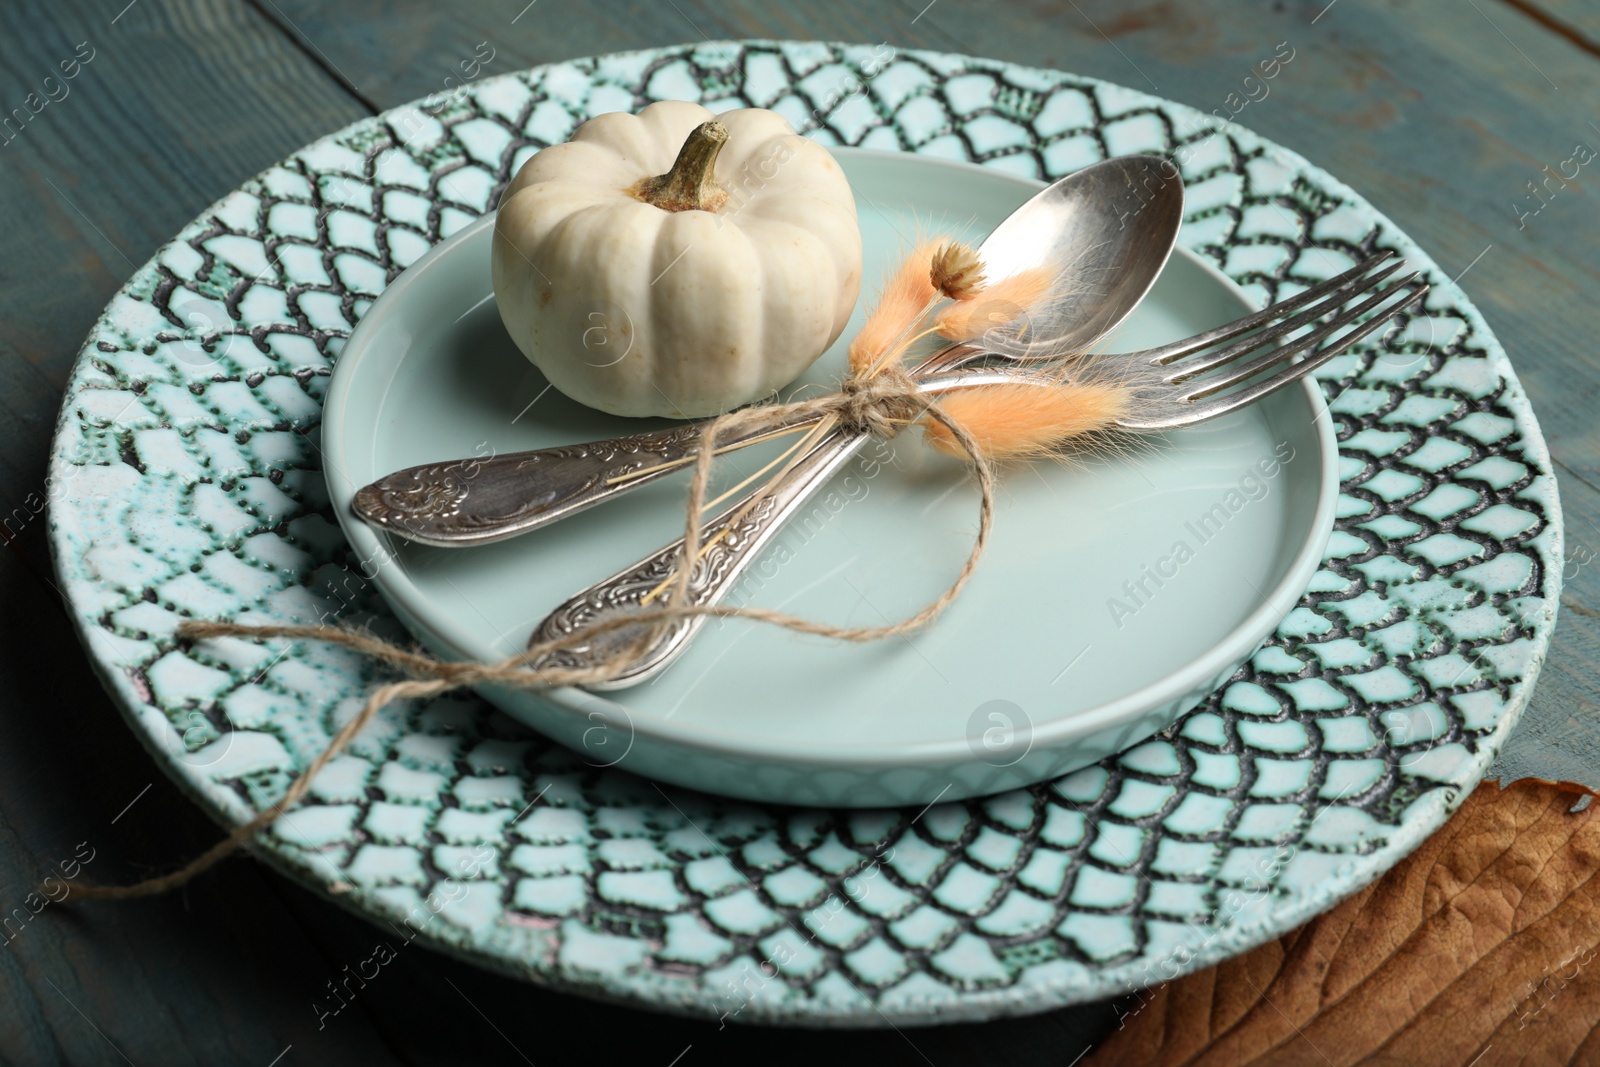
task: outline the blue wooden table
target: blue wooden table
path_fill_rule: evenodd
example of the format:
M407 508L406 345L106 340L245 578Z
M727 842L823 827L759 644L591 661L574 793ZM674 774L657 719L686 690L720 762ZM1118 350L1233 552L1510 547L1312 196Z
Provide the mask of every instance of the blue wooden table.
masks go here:
M1561 621L1534 701L1501 761L1501 774L1572 778L1600 787L1600 361L1594 336L1600 317L1600 9L1590 0L1218 0L1203 4L949 0L860 3L573 3L567 0L315 4L302 0L11 0L0 9L0 530L0 601L5 607L0 669L0 913L20 905L44 868L85 855L95 879L124 882L171 866L215 841L219 832L168 783L99 689L61 608L44 540L45 459L61 389L82 339L101 307L140 262L215 199L303 144L358 118L442 89L462 58L489 54L487 74L588 54L709 38L770 37L851 40L970 53L1106 78L1208 110L1232 107L1254 62L1287 41L1296 59L1236 120L1330 168L1387 213L1462 281L1504 343L1531 398L1555 458L1570 545ZM307 1064L816 1062L1068 1064L1116 1023L1110 1004L979 1026L844 1034L740 1029L607 1007L502 979L418 948L394 961L339 1016L318 1021L312 1002L372 949L373 928L246 860L235 860L174 895L131 903L52 908L0 932L0 1058L19 1064Z

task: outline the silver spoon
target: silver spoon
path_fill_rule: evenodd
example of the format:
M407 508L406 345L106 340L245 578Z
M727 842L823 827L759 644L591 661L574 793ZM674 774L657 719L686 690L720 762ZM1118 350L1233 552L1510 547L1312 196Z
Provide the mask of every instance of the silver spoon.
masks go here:
M1029 361L1082 353L1121 322L1144 297L1170 256L1181 221L1184 188L1175 167L1161 156L1133 155L1102 161L1054 182L1015 211L983 241L978 250L990 282L1039 265L1064 270L1057 287L1067 295L1052 305L1048 318L1031 320L1027 350L1007 351L969 345L950 346L916 369L920 373L949 371L983 358ZM699 449L701 423L688 424L602 441L415 466L390 474L356 492L353 510L369 524L425 544L451 548L487 544L537 529L688 466ZM764 440L810 420L791 418L757 426L722 443L721 452Z

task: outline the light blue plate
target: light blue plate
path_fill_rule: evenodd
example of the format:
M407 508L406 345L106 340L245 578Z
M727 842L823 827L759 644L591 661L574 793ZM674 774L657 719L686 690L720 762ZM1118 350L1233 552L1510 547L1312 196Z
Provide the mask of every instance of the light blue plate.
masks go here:
M713 625L665 675L607 699L578 690L486 694L515 717L602 762L666 781L760 801L859 807L923 804L1023 786L1094 762L1168 725L1237 669L1293 607L1323 558L1337 497L1336 448L1319 389L1308 381L1242 413L1147 443L1126 458L1016 469L1005 475L993 542L976 578L952 611L925 632L868 646L843 644L732 620ZM490 216L443 242L385 290L354 332L334 372L323 419L324 465L335 515L389 603L433 651L451 658L494 660L519 652L542 617L584 585L604 578L682 533L683 478L508 542L466 550L423 547L367 527L349 506L358 487L408 465L599 439L646 427L569 402L519 353L501 325L489 278ZM908 435L869 449L757 563L735 599L846 625L869 625L915 611L958 572L975 532L975 491L964 471ZM875 293L908 252L914 234L950 234L976 243L1042 185L969 164L841 148L837 153L857 198L865 251L865 293ZM1192 335L1250 310L1234 286L1181 249L1148 298L1115 337L1113 348L1145 348ZM844 369L848 342L869 311L870 295L858 305L849 329L802 380L814 390L835 386ZM725 483L758 469L781 445L729 459Z
M670 98L777 108L819 140L976 163L996 172L1046 181L1113 153L1173 155L1188 186L1182 244L1261 306L1342 271L1373 248L1392 248L1425 270L1433 287L1423 311L1318 372L1339 450L1336 524L1317 571L1263 648L1177 722L1143 742L1058 779L980 799L854 811L732 801L602 767L614 754L552 743L473 694L390 707L253 848L260 859L379 925L412 923L418 941L562 990L735 1022L838 1026L920 1025L1034 1012L1157 983L1278 936L1380 875L1436 828L1483 775L1528 700L1552 632L1563 564L1560 509L1548 454L1509 359L1461 288L1360 195L1297 155L1185 106L1091 79L969 57L825 43L713 42L565 62L475 83L435 112L403 107L319 139L209 208L136 272L93 328L67 386L51 458L49 516L55 568L90 661L158 765L227 827L273 803L386 673L358 657L312 643L176 642L181 618L357 623L407 639L338 525L324 478L323 396L353 328L400 272L487 212L519 163L593 114ZM711 655L737 641L713 670L801 670L812 693L848 661L854 677L913 678L1004 750L1004 730L983 702L1007 699L1036 720L1117 697L1098 644L1050 686L1080 647L1071 639L1133 575L1074 566L1073 540L1102 539L1104 522L1151 543L1130 560L1158 567L1176 534L1122 521L1163 478L1192 448L1179 443L1129 464L1007 477L994 550L955 615L913 641L943 671L952 632L1017 666L982 685L939 684L913 648L845 650L731 623L660 682L690 690ZM974 521L970 486L921 462L880 473L752 596L841 621L904 608L949 577ZM446 456L519 434L526 419L569 440L603 424L572 408L562 428L549 395L518 420L534 381L479 309L486 377L463 365L452 389L490 415L481 433L437 441ZM1125 622L1148 656L1188 662L1169 602L1170 584ZM846 732L896 708L813 699L785 730ZM1090 615L1032 608L1033 629L971 626L1000 602L1040 604L1089 598ZM670 484L645 511L654 525L604 553L622 561L672 532ZM1174 581L1202 582L1268 565L1200 550ZM1288 507L1290 483L1281 477L1228 521L1243 530ZM798 588L853 556L860 599ZM1225 290L1196 282L1190 319L1218 322L1237 308ZM908 529L900 503L941 485L951 494ZM404 434L386 432L364 446L394 463L411 461ZM757 677L749 713L801 695ZM533 592L502 624L513 643L541 610ZM584 517L596 537L623 537L609 508ZM970 233L990 222L960 202L945 210ZM1012 596L1031 546L1049 563ZM1219 451L1217 490L1240 468ZM1045 521L1061 537L1053 552L1030 523ZM1095 510L1064 506L1094 487Z

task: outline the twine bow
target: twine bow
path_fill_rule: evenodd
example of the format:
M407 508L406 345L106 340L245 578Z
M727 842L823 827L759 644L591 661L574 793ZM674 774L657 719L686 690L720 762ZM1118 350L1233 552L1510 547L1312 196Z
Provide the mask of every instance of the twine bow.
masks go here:
M929 401L918 389L915 380L897 366L885 366L871 376L849 375L842 381L835 412L841 424L870 433L884 439L891 439L929 410ZM976 450L968 455L976 456Z

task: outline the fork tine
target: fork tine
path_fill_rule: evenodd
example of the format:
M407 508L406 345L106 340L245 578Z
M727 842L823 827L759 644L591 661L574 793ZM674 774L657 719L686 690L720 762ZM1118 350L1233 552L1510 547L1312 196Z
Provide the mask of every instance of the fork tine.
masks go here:
M1318 300L1323 296L1341 288L1397 254L1392 250L1382 250L1353 268L1291 297L1244 318L1165 346L1129 354L1143 357L1156 365L1164 365L1192 353L1232 339Z
M1416 303L1430 291L1430 286L1425 284L1412 290L1409 295L1384 314L1373 318L1320 352L1285 368L1277 374L1190 408L1168 424L1169 427L1185 426L1209 420L1249 405L1289 385L1344 353L1362 339L1384 325L1395 315Z
M1409 286L1421 275L1419 270L1384 288L1321 327L1242 364L1193 382L1193 388L1177 397L1180 402L1190 402L1201 399L1246 381L1267 368L1314 347ZM1397 307L1373 318L1381 324L1398 311Z
M1396 262L1337 291L1327 299L1295 315L1224 347L1172 364L1174 372L1166 379L1173 384L1181 383L1221 367L1270 344L1274 344L1301 327L1325 318L1350 301L1372 290L1404 266L1404 262Z

